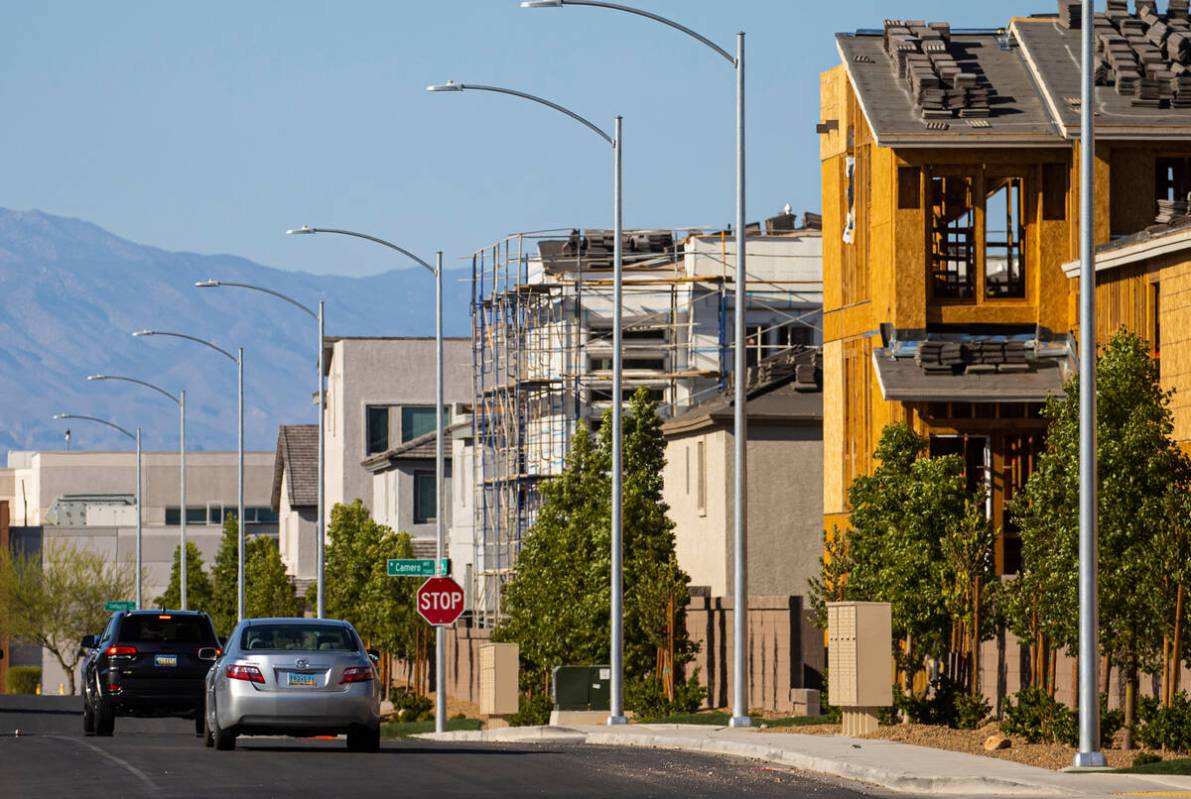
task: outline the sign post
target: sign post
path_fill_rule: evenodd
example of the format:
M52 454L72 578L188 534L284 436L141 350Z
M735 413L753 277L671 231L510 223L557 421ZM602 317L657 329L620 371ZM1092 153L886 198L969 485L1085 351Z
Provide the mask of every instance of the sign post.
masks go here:
M424 582L417 591L417 612L430 624L436 626L452 626L462 614L464 609L464 591L453 579L446 577L432 577Z
M105 612L128 612L134 609L136 603L132 601L123 600L119 601L106 601L104 607Z

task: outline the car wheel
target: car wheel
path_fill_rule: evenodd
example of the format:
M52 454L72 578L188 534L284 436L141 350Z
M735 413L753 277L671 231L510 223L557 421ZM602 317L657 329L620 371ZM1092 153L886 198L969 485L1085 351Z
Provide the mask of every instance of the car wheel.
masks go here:
M235 749L236 745L236 734L232 731L224 730L219 726L217 716L216 716L211 730L212 742L214 749L221 751L230 751Z
M91 703L85 693L84 695L83 718L83 727L85 735L93 735L95 732L95 715Z
M115 718L114 711L109 702L101 698L97 699L94 717L94 731L97 736L105 737L112 736L114 732L114 724Z
M349 751L358 752L378 752L380 748L380 728L378 724L371 727L360 727L350 729L347 734L347 744Z
M207 747L213 747L213 738L211 730L207 720L207 715L204 707L202 719L204 745Z

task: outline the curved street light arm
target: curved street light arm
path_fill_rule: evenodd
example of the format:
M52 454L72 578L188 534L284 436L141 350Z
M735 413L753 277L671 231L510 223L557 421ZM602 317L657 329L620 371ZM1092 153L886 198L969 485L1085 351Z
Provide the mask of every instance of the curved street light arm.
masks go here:
M435 267L402 247L385 240L366 234L347 230L312 227L305 227L294 232L329 233L356 237L374 242L398 252L410 259L433 274L437 273Z
M737 66L737 59L728 52L700 34L670 19L641 9L600 0L560 0L560 5L569 5L599 7L620 11L648 18L673 28L695 39L716 52L734 66Z
M567 115L590 129L606 141L610 146L615 146L615 141L613 137L592 122L562 106L537 96L519 91L500 87L474 84L463 84L458 84L460 90L473 90L500 93L515 96L541 104Z
M55 414L53 418L56 420L85 420L107 426L118 431L131 439L135 440L137 436L124 428L116 424L100 418L89 416L65 413L60 414Z
M89 380L115 380L133 383L148 388L161 394L177 404L181 405L181 401L178 397L155 385L139 379L122 376L102 375L93 375L86 378Z
M314 318L318 318L317 313L308 307L288 296L274 290L259 286L244 283L214 280L195 282L195 287L202 288L235 287L258 291L268 294L283 300L298 308Z
M133 336L163 336L179 338L191 341L205 346L218 352L234 362L237 362L237 358L229 352L209 341L193 336L181 333L161 331L148 330L134 332Z

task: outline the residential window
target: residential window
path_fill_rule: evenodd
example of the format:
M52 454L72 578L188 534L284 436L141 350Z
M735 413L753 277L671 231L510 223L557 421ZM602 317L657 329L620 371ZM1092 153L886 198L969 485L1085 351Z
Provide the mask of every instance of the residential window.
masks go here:
M970 298L974 297L975 253L975 208L972 177L935 175L930 180L930 264L934 297L939 298Z
M188 506L186 516L187 524L193 524L202 525L208 523L208 509L203 506ZM165 510L165 524L168 526L180 526L180 510L178 506L170 507L167 506Z
M985 182L984 266L985 284L985 296L995 298L1025 298L1025 240L1023 219L1024 203L1023 179L1019 177L987 178Z
M436 410L434 406L406 406L401 409L401 443L407 442L422 435L436 431ZM444 427L450 424L450 408L444 405L444 414L443 421Z
M626 370L640 370L665 371L665 357L623 357L622 368ZM613 359L609 357L593 357L590 361L592 371L611 371L613 367Z
M385 406L368 406L366 410L366 453L370 455L386 451L389 447L389 408Z
M696 444L696 508L699 515L706 515L706 464L705 441L701 439Z
M414 472L414 523L419 524L434 522L437 516L437 496L435 475L430 472Z
M684 486L685 494L689 495L691 490L690 471L691 464L690 449L689 445L684 448Z

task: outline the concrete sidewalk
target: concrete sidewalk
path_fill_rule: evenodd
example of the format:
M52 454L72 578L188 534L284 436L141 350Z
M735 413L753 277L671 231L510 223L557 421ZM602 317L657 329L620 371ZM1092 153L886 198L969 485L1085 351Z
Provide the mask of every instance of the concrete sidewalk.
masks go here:
M764 732L757 730L694 725L631 725L624 727L534 727L419 735L429 740L505 743L585 743L589 745L626 746L701 752L751 758L786 767L867 783L901 793L976 796L1051 796L1106 797L1126 795L1191 796L1191 777L1168 777L1103 773L1087 774L1060 773L1000 759L927 748L883 740Z

